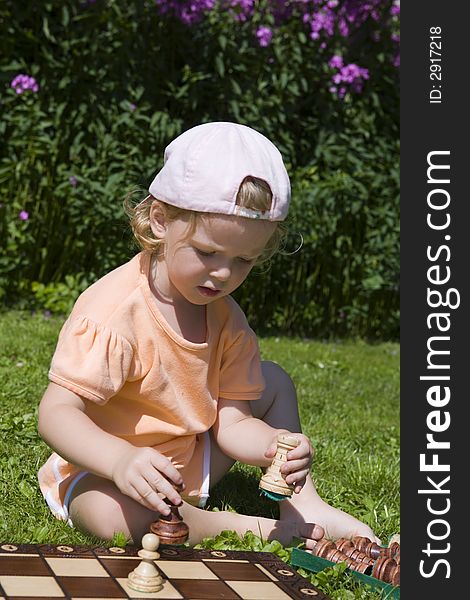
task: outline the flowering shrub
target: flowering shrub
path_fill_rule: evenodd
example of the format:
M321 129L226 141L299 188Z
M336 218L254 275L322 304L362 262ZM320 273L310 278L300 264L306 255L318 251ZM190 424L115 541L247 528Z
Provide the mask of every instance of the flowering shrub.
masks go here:
M265 278L253 276L236 296L255 326L279 328L308 335L367 335L390 338L398 336L398 223L399 3L391 0L113 0L65 0L59 3L5 0L0 5L0 21L10 24L0 39L0 296L7 304L38 297L38 290L60 290L60 294L74 293L135 253L120 203L128 189L145 188L162 164L164 147L183 130L209 120L237 121L255 128L273 140L284 156L293 186L290 250L296 249L300 232L305 244L294 257L279 257ZM67 276L78 277L79 285L64 285Z
M193 25L208 17L209 12L226 11L233 19L244 23L256 20L258 8L260 16L271 15L275 27L278 31L286 21L296 18L301 20L309 32L309 36L312 41L318 43L320 50L324 51L336 43L335 34L342 38L347 38L362 28L367 21L377 24L377 30L387 30L391 40L397 46L390 59L393 66L399 67L399 60L397 24L400 11L399 1L394 3L384 0L291 0L287 2L279 0L267 0L263 3L252 0L222 0L218 3L214 0L154 0L160 15L170 14L186 25ZM364 80L368 78L368 70L352 63L345 66L341 65L342 72L333 77L335 84L343 83L349 85L330 86L330 90L342 99L348 91L359 93L363 90ZM265 25L261 25L254 31L260 47L266 47L270 44L275 30ZM380 41L380 33L375 31L372 38Z
M35 93L39 91L38 85L35 79L25 74L19 74L13 79L10 86L14 89L17 94L21 94L28 90L30 90Z

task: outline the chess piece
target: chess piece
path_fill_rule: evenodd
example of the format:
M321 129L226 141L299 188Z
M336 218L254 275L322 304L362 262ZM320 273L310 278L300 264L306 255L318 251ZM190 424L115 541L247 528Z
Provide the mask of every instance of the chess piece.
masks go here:
M159 546L160 541L157 535L149 533L142 537L142 548L137 555L143 559L139 564L128 576L128 586L134 590L142 592L157 592L163 588L163 580L156 566L153 561L158 559L161 555L156 551Z
M378 558L374 564L372 571L372 576L378 579L387 583L391 583L393 578L396 578L397 568L398 570L398 582L399 580L399 567L393 559L383 556Z
M315 555L335 563L344 562L351 569L361 573L369 573L373 567L367 562L357 561L348 556L338 548L334 542L323 537L322 539L315 542L312 552Z
M165 502L169 505L171 511L169 515L160 515L159 519L151 524L150 531L158 536L162 545L182 545L187 541L189 534L189 528L183 520L178 510L178 507L172 504L166 498Z
M287 461L287 452L297 447L301 443L296 437L286 434L279 434L277 441L277 447L276 454L273 459L271 464L267 469L265 473L261 478L259 485L261 492L272 500L280 501L291 497L296 486L287 483L280 471L281 466Z
M383 555L384 549L374 542L373 542L368 538L361 536L356 536L351 539L356 548L362 552L375 559L377 559Z
M398 563L397 566L392 570L390 579L390 583L394 586L400 586L400 566Z
M393 542L387 547L389 548L384 549L384 554L389 557L394 559L397 555L399 558L400 552L400 543L398 542Z
M372 565L374 561L371 557L364 553L354 546L353 542L349 539L345 538L339 538L335 543L337 548L349 557L354 560L358 562L363 562Z

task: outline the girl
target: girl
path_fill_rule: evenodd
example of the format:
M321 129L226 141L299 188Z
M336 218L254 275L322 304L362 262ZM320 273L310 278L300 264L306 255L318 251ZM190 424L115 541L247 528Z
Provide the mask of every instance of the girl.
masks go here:
M230 294L242 284L255 264L273 254L278 246L290 198L290 183L280 153L269 140L249 127L218 121L194 127L175 139L166 149L164 166L151 184L148 197L130 212L133 230L144 251L95 283L80 296L60 333L49 374L50 383L39 406L39 433L55 451L39 471L40 487L53 514L97 536L110 539L119 530L138 543L158 514L170 513L164 498L179 506L182 517L189 527L191 545L228 528L243 535L248 529L286 544L294 537L304 537L307 547L318 538L360 535L379 541L365 524L321 501L310 477L313 448L301 431L294 386L285 372L276 364L260 361L256 337ZM295 495L280 503L280 520L259 518L228 512L201 511L212 487L236 461L267 467L275 453L277 434L293 431L301 444L289 453L282 471L287 483L295 483Z

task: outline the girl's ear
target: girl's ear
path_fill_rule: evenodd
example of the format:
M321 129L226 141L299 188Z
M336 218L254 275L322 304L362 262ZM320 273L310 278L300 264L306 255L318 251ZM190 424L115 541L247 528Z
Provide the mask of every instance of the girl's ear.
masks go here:
M156 201L154 201L151 206L149 216L150 221L150 225L153 235L158 239L164 239L167 231L168 221L164 209L160 203Z

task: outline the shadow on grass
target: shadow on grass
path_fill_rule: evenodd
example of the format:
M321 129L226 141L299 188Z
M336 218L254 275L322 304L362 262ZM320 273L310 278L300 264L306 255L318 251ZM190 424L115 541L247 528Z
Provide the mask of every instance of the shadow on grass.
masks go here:
M254 467L243 467L236 464L212 489L207 509L232 510L238 513L279 519L279 510L278 503L269 499L261 494L258 486L261 474L261 470Z

